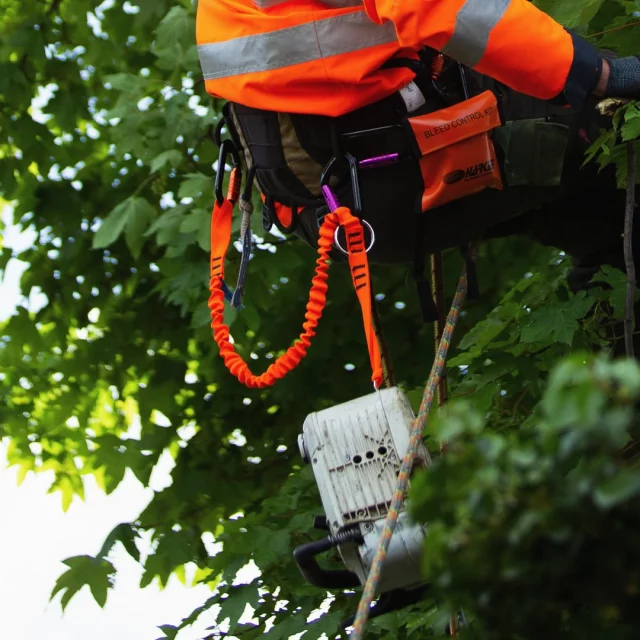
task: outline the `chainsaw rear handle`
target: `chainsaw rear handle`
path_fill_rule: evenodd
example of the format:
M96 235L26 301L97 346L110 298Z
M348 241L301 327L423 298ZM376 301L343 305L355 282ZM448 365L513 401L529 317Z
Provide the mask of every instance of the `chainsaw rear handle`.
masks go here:
M326 552L345 542L361 542L362 538L359 532L335 535L298 546L293 553L294 559L306 581L316 587L326 589L347 589L361 586L360 580L356 574L347 570L328 570L321 568L316 559L319 554Z

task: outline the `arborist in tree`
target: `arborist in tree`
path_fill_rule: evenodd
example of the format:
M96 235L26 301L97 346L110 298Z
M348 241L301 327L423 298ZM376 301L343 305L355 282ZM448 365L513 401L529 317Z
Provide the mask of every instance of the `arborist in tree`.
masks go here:
M527 0L199 0L197 20L198 51L208 93L228 100L223 113L235 147L240 150L263 196L265 226L295 233L315 247L321 222L329 209L321 186L325 184L366 223L369 258L376 263L413 262L424 313L430 312L423 267L426 254L449 247L466 246L478 238L520 234L567 251L574 258L573 288L585 286L602 263L622 268L623 192L616 190L612 170L599 174L593 164L581 169L585 150L607 123L595 110L596 101L605 96L640 98L640 57L604 57L583 38L568 31Z
M347 257L363 317L374 386L393 386L375 332L368 262L412 262L423 313L428 320L438 316L424 271L426 254L459 245L468 259L431 372L418 420L407 420L412 410L389 410L403 401L397 389L387 389L307 419L300 442L301 455L312 462L326 514L316 524L330 535L297 548L294 557L306 580L325 590L364 586L353 637L361 639L366 618L415 602L429 592L415 568L423 542L420 525L399 527L401 541L382 570L414 463L419 459L424 425L437 387L442 389L444 363L462 298L474 267L468 245L481 237L523 234L568 251L576 263L571 285L584 288L604 262L623 268L624 193L616 189L615 174L582 167L585 151L605 123L594 107L601 96L640 98L640 58L605 59L590 43L568 31L525 0L198 0L197 31L200 59L208 93L228 100L215 133L220 145L211 241L211 309L213 333L228 369L249 387L267 387L293 369L305 355L326 301L328 256L334 242ZM254 375L235 349L224 321L225 295L234 307L240 304L243 274L251 251L251 190L254 180L262 193L264 228L295 233L319 250L301 338L270 364L265 374ZM233 293L224 284L224 260L231 236L233 205L238 202L243 213L243 258L238 285ZM315 557L338 546L347 571L322 570ZM221 186L227 164L232 164L226 197ZM242 163L248 168L244 191L240 190ZM456 615L449 626L453 637L459 622ZM373 610L369 606L378 592L383 594ZM388 415L403 416L393 428ZM225 123L231 139L221 140ZM385 468L391 477L382 490ZM341 437L348 423L349 438Z

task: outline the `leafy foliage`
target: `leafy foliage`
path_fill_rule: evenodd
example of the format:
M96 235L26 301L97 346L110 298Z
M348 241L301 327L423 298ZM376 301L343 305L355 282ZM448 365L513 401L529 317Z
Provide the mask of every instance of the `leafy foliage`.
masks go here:
M638 435L637 402L640 397L640 367L629 361L611 362L577 354L553 370L543 400L523 429L499 433L489 428L484 416L466 402L454 403L442 411L433 432L448 443L447 452L429 472L416 479L413 490L415 517L429 520L429 533L424 562L427 577L431 579L436 597L478 615L473 630L480 638L637 638L639 602L637 563L640 552L636 534L640 512L640 468L630 460L636 455L635 447L627 446Z
M101 607L106 603L108 588L112 585L115 572L113 565L105 559L83 555L69 558L63 562L70 568L64 574L60 576L52 592L52 598L60 591L64 591L61 601L63 610L73 596L84 586L88 585L95 600Z
M38 291L47 301L36 311L21 306L2 328L0 359L0 436L9 440L9 461L25 473L51 471L64 508L83 493L83 478L93 475L106 493L115 490L129 469L146 486L161 455L168 453L175 460L171 486L159 492L134 522L120 524L94 556L72 557L54 589L64 604L85 584L102 604L114 577L108 555L117 543L145 566L141 586L185 575L185 565L196 566L196 582L211 585L212 597L183 621L158 621L165 638L174 638L204 611L218 612L211 638L233 634L255 639L267 629L274 638L287 638L306 630L305 639L335 634L338 621L356 608L356 594L336 593L321 613L317 611L325 595L302 583L289 551L310 538L312 517L321 508L313 480L295 452L295 437L307 413L369 392L367 356L348 272L337 266L332 269L329 303L311 354L297 372L271 390L244 390L225 370L212 341L206 305L208 230L216 149L212 136L222 105L205 94L194 43L194 7L190 0L139 0L135 3L58 0L36 3L0 0L0 191L21 227L35 231L37 242L18 257L30 265L20 282L25 296ZM568 263L558 252L510 238L486 244L478 261L484 297L465 310L449 375L454 396L473 401L464 426L482 420L517 449L549 446L562 437L560 424L553 433L536 426L546 404L537 409L549 370L575 349L606 343L601 321L621 317L621 277L612 270L598 279L614 286L575 296L565 286ZM298 332L313 265L312 252L299 242L265 234L256 215L252 226L259 240L250 267L246 310L227 314L240 353L262 371ZM432 359L431 328L422 324L405 267L373 268L381 313L402 386L417 403ZM593 34L634 21L635 2L581 0L573 3L539 2L560 19ZM371 622L370 637L416 638L444 631L443 611L430 602ZM429 484L414 499L434 525L455 533L469 523L453 521L445 508L431 512ZM635 53L637 25L595 37L596 43ZM579 531L590 514L618 513L632 497L606 488L618 496L616 504L588 503L584 512L572 511ZM468 578L443 591L451 601L467 602L480 618L485 612ZM463 426L477 457L461 477L482 473L479 461L491 453L475 443L488 436ZM637 135L638 108L631 106L617 118L617 131L628 138ZM594 423L585 419L584 441L575 443L571 461L596 437ZM618 163L617 138L606 132L598 148ZM495 453L495 483L512 469L509 455ZM452 292L460 262L454 253L447 260L447 290ZM439 466L433 482L472 453L459 452ZM616 406L597 406L599 421L614 420ZM238 571L250 561L262 572L251 580ZM560 493L558 478L540 477L539 485ZM545 449L546 464L569 464ZM240 259L237 253L228 258L231 281ZM13 256L5 247L0 255L2 270ZM616 467L607 478L632 478ZM628 387L635 374L626 370L622 388ZM539 588L535 571L527 594ZM514 481L525 482L516 464ZM490 564L478 561L478 576ZM447 491L465 493L464 483ZM522 436L511 432L525 422ZM140 554L148 537L152 548ZM493 544L485 531L482 544Z

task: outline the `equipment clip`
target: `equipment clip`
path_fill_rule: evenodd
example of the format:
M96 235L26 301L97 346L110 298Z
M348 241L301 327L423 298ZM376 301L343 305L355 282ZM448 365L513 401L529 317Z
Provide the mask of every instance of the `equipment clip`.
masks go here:
M240 155L235 145L231 139L225 139L220 142L220 147L218 159L218 167L215 180L215 195L218 205L222 205L224 200L223 189L223 184L226 164L229 156L233 159L232 167L227 194L227 199L233 203L237 202L240 194L241 182L241 172Z

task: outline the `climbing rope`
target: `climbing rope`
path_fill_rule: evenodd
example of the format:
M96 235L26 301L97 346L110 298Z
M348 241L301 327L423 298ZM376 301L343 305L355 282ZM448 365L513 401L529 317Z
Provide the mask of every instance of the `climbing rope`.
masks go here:
M444 307L444 288L443 259L441 251L431 255L431 276L432 280L431 284L437 311L437 318L434 324L434 352L437 353L440 342L442 338L444 327L443 311ZM437 389L437 406L441 407L448 401L448 384L446 367L440 377ZM450 637L457 638L457 625L455 613L451 615L449 623ZM446 450L446 444L441 441L440 446L442 455Z
M419 411L411 427L409 445L398 476L398 482L378 545L361 598L355 619L352 640L362 640L364 631L368 616L380 582L382 568L395 527L400 510L403 504L410 477L427 419L442 376L454 329L458 321L467 291L466 268L461 275L453 302L447 318Z
M437 320L433 323L434 335L434 352L437 352L442 336L444 327L444 288L443 259L441 251L432 254L430 259L431 265L431 286L437 313ZM447 391L448 387L446 370L444 370L440 378L437 391L438 406L442 406L447 400Z

